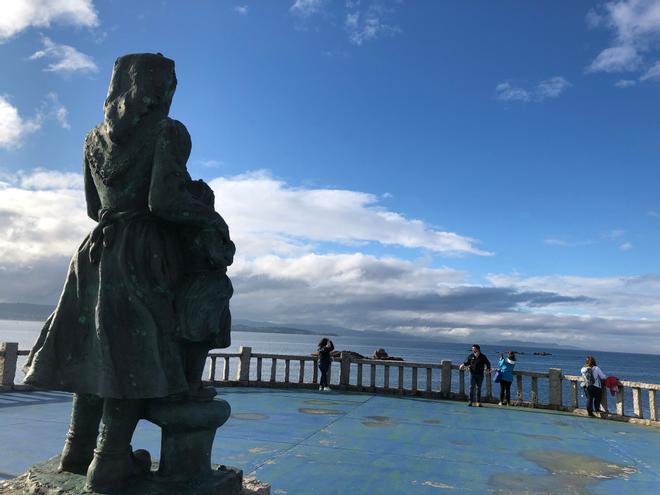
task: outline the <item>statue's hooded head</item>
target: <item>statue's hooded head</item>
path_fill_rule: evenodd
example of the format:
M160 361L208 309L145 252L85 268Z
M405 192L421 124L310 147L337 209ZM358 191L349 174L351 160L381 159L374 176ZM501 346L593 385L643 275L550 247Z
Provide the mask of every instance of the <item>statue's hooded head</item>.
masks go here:
M104 122L110 139L115 142L120 141L124 138L148 115L159 114L163 117L167 116L176 87L177 81L174 68L174 61L165 57L161 54L154 54L146 53L126 55L118 58L115 63L107 96L104 106Z

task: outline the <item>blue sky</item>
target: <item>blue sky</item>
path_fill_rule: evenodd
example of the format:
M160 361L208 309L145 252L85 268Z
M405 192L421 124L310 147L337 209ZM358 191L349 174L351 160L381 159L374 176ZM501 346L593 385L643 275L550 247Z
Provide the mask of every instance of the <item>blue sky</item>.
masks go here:
M91 225L82 211L80 188L81 151L85 133L102 119L102 107L114 59L125 53L158 51L175 60L179 82L170 115L184 123L193 137L190 174L209 181L217 193L216 207L229 223L240 252L231 274L237 290L233 310L237 317L299 324L326 323L361 329L383 329L471 340L514 339L570 343L579 335L600 334L599 348L660 349L660 205L658 161L660 157L660 0L624 0L608 2L452 2L291 0L278 2L19 0L0 5L0 196L0 301L55 302L70 255Z

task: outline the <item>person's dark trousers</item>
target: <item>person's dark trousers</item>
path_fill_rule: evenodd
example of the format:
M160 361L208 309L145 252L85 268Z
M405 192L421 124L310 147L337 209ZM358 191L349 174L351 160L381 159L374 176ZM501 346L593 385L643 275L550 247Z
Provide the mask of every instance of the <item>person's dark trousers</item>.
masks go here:
M588 413L591 415L594 411L600 411L601 407L602 389L593 385L591 385L585 388L586 404Z
M318 384L322 387L329 387L328 378L328 372L330 367L330 363L319 363L319 368L321 372L320 383Z
M484 378L484 374L471 374L470 387L470 392L469 401L470 403L474 402L481 403L481 388Z
M503 380L500 380L500 401L503 405L505 403L510 404L511 399L510 394L510 390L512 382Z

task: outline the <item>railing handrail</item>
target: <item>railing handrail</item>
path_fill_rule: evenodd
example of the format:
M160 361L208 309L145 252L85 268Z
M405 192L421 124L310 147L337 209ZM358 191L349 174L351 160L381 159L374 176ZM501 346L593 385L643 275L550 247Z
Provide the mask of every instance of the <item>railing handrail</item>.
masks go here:
M631 388L640 388L646 390L653 390L657 391L660 390L660 384L653 384L641 382L636 382L623 380L619 380L618 384L624 387ZM582 381L582 377L578 375L563 375L563 378L569 381L574 382L578 382Z
M430 363L382 359L361 358L347 351L332 359L339 367L339 389L347 390L416 395L425 397L463 400L467 398L466 387L469 383L466 370L448 360L443 360L439 363ZM208 382L214 385L225 385L310 388L318 386L318 355L306 355L263 353L253 353L250 347L241 347L239 352L212 351L208 355L210 362ZM569 411L582 411L579 407L580 375L564 375L561 369L551 368L546 372L519 370L513 371L517 392L513 402L517 405ZM629 381L620 381L614 393L616 400L616 413L610 418L659 426L656 396L660 385ZM0 343L0 390L30 389L25 385L15 385L14 380L18 357L28 355L30 351L18 349L17 343ZM494 374L485 376L482 396L485 402L495 402L492 379ZM539 379L547 383L547 402L540 402ZM230 364L231 360L239 360L235 368L235 378L230 377ZM571 405L565 405L563 384L568 384L570 391L567 402ZM632 393L632 414L628 414L626 402ZM603 393L602 406L608 411L608 393ZM311 373L307 372L309 362L313 364ZM648 418L643 417L646 409L649 413ZM530 388L525 389L526 382ZM642 398L648 396L647 402Z

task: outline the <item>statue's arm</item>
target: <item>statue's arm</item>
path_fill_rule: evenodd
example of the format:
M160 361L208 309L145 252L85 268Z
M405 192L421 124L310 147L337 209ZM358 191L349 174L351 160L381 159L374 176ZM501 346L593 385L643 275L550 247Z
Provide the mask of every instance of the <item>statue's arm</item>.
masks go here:
M213 227L219 229L227 240L229 239L228 227L220 215L211 208L194 199L187 187L191 180L186 168L186 163L189 157L191 149L191 142L189 134L184 125L177 121L168 120L164 126L157 141L151 178L149 197L149 208L153 214L171 222L195 225L201 227Z
M87 213L89 217L95 221L98 221L98 214L101 204L96 187L91 176L91 171L87 159L84 158L83 170L84 176L84 188L87 207Z

